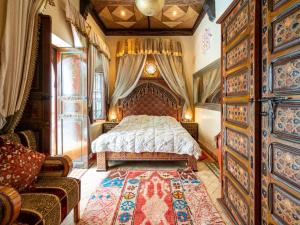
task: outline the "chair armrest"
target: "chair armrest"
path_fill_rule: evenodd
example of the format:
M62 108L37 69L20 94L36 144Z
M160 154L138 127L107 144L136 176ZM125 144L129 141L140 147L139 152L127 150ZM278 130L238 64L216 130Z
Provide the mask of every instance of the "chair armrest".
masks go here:
M7 225L12 223L16 220L19 215L21 208L21 197L19 193L13 188L4 186L0 186L0 225Z
M61 156L47 157L43 165L39 174L40 177L65 177L71 172L72 168L73 167L71 158L69 156L63 155L65 156Z

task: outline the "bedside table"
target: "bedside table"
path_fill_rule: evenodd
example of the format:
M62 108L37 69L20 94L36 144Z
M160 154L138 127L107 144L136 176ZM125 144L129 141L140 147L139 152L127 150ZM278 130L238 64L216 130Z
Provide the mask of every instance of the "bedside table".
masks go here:
M197 142L198 140L198 123L192 122L181 122L181 124L191 135Z
M103 124L103 133L106 133L112 129L120 123L116 122L106 122L104 123Z

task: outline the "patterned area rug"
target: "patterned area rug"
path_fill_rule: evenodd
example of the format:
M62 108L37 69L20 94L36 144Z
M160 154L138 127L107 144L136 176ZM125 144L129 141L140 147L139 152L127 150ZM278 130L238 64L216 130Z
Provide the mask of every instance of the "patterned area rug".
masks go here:
M220 176L220 171L219 167L218 162L211 161L213 162L205 162L206 165L216 176L217 177L219 178Z
M183 170L163 171L135 171L120 170L113 171L102 181L100 185L90 198L79 225L177 225L216 225L225 224L210 199L204 185L196 176L192 171Z

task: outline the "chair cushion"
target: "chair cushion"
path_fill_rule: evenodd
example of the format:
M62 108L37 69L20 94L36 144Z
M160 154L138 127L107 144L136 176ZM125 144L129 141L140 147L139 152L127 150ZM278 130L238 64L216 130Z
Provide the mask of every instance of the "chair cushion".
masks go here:
M78 179L67 177L39 177L36 182L34 186L34 189L31 189L30 191L47 193L56 195L60 200L61 204L61 207L62 221L70 211L77 205L80 200L80 182Z
M5 186L10 186L16 189L21 192L29 188L39 173L43 163L45 159L45 155L24 147L23 145L22 145L0 137L0 185Z
M61 212L60 201L58 197L54 195L42 193L25 193L21 195L22 203L21 212L15 224L34 224L55 225L59 225L61 222Z

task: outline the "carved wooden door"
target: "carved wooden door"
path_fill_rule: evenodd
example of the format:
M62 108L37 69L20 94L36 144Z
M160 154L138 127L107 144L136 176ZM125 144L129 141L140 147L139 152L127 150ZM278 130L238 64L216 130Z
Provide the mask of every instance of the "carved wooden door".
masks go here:
M34 131L38 145L37 150L49 155L51 154L51 148L55 148L55 142L51 147L51 110L56 110L51 108L51 97L55 94L51 92L51 87L53 80L51 80L56 78L51 76L51 36L52 26L51 17L46 15L40 15L39 43L38 48L38 53L36 61L36 66L29 97L21 120L17 128L19 130L25 130L29 129Z
M223 15L218 22L222 24L222 67L223 99L222 125L223 149L222 201L235 224L243 225L254 224L260 224L260 150L259 146L260 138L259 134L260 128L260 115L259 117L260 103L256 100L259 99L260 85L259 43L260 1L252 0L240 0L232 3Z
M264 0L262 3L263 10L262 21L262 74L263 81L262 86L262 174L262 224L268 225L277 224L300 225L300 0Z

